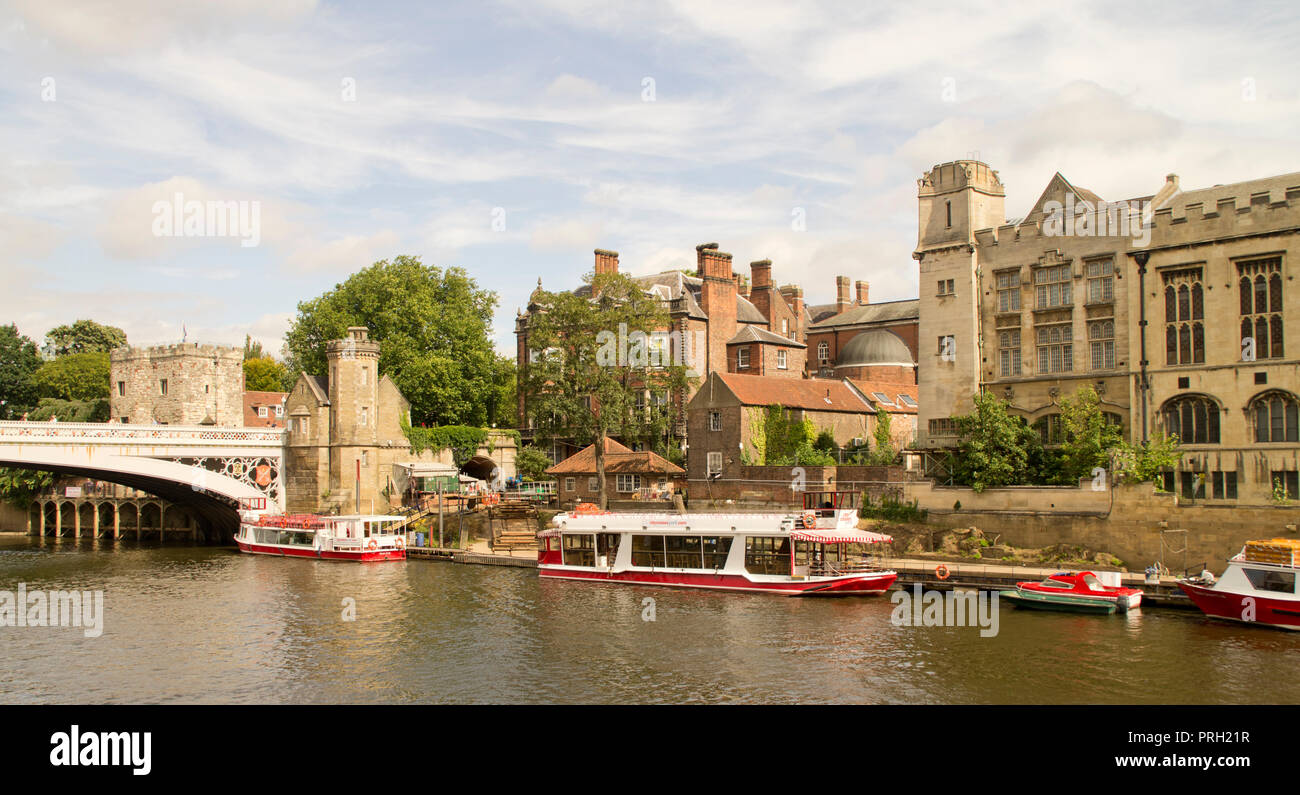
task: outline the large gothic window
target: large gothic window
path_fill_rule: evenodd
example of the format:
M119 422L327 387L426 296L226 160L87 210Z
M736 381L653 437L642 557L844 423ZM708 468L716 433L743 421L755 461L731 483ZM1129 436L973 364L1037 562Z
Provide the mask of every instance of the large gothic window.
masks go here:
M1254 442L1295 442L1300 440L1300 405L1294 395L1277 389L1257 396L1252 400L1247 409L1247 414L1253 427Z
M1164 274L1165 295L1166 347L1166 364L1173 365L1201 363L1205 362L1204 325L1204 291L1201 268L1190 268Z
M1183 444L1216 444L1220 442L1220 409L1216 402L1204 396L1187 396L1172 399L1165 404L1161 411L1165 433L1169 435L1177 435Z
M1276 257L1236 263L1239 273L1239 303L1241 322L1242 353L1244 360L1284 357L1284 341L1282 311L1283 307L1281 259Z

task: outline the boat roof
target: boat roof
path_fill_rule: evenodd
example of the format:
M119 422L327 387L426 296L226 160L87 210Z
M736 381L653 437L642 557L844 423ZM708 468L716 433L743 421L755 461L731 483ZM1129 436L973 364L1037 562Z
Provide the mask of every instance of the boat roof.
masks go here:
M840 508L827 517L824 510L819 512L813 527L802 527L797 520L812 512L760 513L636 513L610 512L575 514L560 513L552 519L552 528L540 532L539 536L554 536L564 532L590 532L605 531L626 532L639 530L658 534L709 535L750 534L789 535L793 538L818 543L879 543L893 541L889 535L857 529L857 510Z

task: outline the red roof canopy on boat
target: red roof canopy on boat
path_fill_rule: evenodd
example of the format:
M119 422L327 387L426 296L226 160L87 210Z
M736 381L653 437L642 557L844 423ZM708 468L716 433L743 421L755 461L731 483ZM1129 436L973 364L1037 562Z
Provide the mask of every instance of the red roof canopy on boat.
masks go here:
M892 537L886 534L854 529L797 529L791 532L792 539L829 544L852 543L866 544L892 542Z

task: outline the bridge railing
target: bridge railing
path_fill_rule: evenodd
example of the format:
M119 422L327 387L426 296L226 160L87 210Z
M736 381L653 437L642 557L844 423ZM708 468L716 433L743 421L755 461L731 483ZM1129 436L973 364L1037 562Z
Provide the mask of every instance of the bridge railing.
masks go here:
M206 442L282 444L284 429L164 425L138 425L111 423L85 423L0 421L0 441L49 442L72 442L94 440L99 443L152 443L156 444Z

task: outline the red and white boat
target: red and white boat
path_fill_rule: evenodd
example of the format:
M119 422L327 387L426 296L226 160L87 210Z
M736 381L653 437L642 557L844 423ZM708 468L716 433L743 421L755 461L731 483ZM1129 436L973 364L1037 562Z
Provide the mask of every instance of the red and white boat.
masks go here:
M1199 577L1180 579L1177 584L1206 615L1215 618L1289 629L1300 629L1300 597L1296 592L1297 572L1300 568L1300 541L1292 539L1248 541L1240 553L1229 560L1224 574L1216 580L1207 571Z
M1000 594L1018 606L1040 609L1059 610L1081 612L1105 612L1126 611L1140 606L1143 593L1140 589L1106 584L1094 573L1090 571L1053 573L1040 582L1025 581L1017 583L1016 591L1004 591Z
M802 595L870 595L883 593L894 583L897 573L877 566L866 552L879 549L892 537L857 529L856 510L816 509L797 514L692 514L584 512L562 513L553 518L553 526L539 533L538 571L542 578Z
M401 516L380 515L323 516L315 515L277 515L263 514L259 516L245 515L241 520L240 531L234 538L240 550L247 553L297 557L368 562L406 559L405 536L392 530L404 520Z

